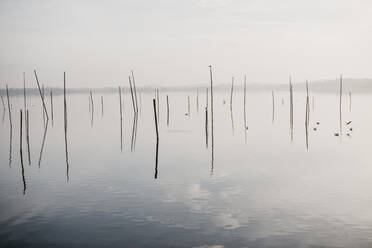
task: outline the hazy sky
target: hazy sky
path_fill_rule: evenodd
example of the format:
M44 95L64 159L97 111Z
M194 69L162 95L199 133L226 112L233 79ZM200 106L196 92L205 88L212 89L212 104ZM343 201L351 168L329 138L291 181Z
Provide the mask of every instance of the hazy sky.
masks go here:
M341 73L348 77L363 78L372 76L372 0L186 0L125 0L121 1L75 0L0 0L0 87L7 83L13 87L22 87L22 72L26 71L30 88L36 86L32 71L36 67L43 83L48 86L61 86L63 71L67 70L69 87L103 87L127 84L127 76L131 69L135 71L138 86L165 85L169 86L202 84L208 82L208 65L213 64L217 83L228 83L233 75L240 84L245 72L250 82L286 82L291 74L295 81L335 78Z

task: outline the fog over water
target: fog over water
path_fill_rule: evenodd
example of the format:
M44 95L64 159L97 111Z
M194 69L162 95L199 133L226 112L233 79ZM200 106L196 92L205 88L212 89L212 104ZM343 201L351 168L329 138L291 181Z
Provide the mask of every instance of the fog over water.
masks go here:
M136 71L138 80L147 86L169 86L202 84L208 82L208 75L205 71L205 67L210 64L214 65L216 83L228 83L233 76L242 78L246 73L250 82L284 83L288 81L288 76L292 75L294 82L334 79L342 72L346 77L357 78L372 78L370 67L372 32L372 2L367 0L316 0L312 1L296 0L181 0L175 1L169 0L151 1L147 0L103 1L86 1L82 0L52 1L36 0L24 1L2 0L0 4L0 31L2 39L0 49L0 86L22 87L22 72L25 71L30 82L33 69L38 69L42 82L51 87L59 86L61 81L61 71L69 71L70 87L96 87L115 86L126 81L128 72L132 69Z

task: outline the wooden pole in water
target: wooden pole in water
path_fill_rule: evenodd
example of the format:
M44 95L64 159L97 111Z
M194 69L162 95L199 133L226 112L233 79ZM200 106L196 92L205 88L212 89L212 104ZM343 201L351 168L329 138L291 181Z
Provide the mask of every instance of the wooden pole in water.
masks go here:
M10 104L9 95L8 87L6 84L6 91L8 107L9 116L10 130L10 137L9 142L10 140L9 153L9 167L11 167L12 155L12 123L11 112L11 108Z
M67 109L66 92L66 74L64 71L64 91L63 89L64 97L64 129L65 147L66 165L66 177L67 183L69 180L69 169L68 152L67 134L67 124L68 126L67 117Z
M209 90L208 92L208 86L206 89L206 100L205 115L205 125L206 141L206 148L208 148L208 107L209 103L208 94Z
M289 80L290 88L290 125L291 139L291 143L293 140L293 89L291 80L291 76Z
M42 92L40 86L38 78L36 71L35 69L34 72L34 73L38 87L41 99L42 99L43 106L47 119L49 120L48 112L47 111L46 106Z
M166 95L167 107L167 126L169 126L169 102L168 95Z
M133 87L135 99L135 111L137 114L138 110L138 104L137 93L136 88L134 74L132 69L131 72L133 83Z
M26 137L27 147L28 157L28 161L29 165L31 165L30 152L30 148L29 133L29 112L30 111L26 110L26 121L25 119L26 125Z
M121 88L119 85L119 94L120 110L120 137L121 151L122 149L122 103L121 92Z
M305 115L305 131L306 145L306 149L308 149L308 130L309 114L309 97L307 94L306 98L306 102Z
M206 143L206 148L208 148L208 107L205 107L205 127Z
M23 190L23 194L25 194L26 188L26 183L24 173L24 169L23 156L23 152L22 145L23 147L22 136L23 136L22 133L23 125L22 121L23 117L22 108L20 111L20 154L21 168L23 184L24 188Z
M132 85L130 76L128 77L129 79L130 89L132 102L134 114L137 112L136 109L136 104L134 94Z
M51 89L50 93L51 105L51 115L52 127L54 123L54 117L53 102L53 94Z
M91 99L89 94L88 98L89 108L89 115L91 112Z
M211 134L212 152L212 162L211 160L212 166L212 172L213 172L214 154L214 121L213 104L213 84L212 71L212 67L213 66L209 65L210 77L211 96Z
M92 109L91 116L91 126L93 126L94 114L94 103L92 95L92 91L90 91L91 105L91 111Z
M6 84L6 90L7 98L8 108L9 118L10 126L10 130L12 130L12 124L11 111L11 107L10 103L9 96L8 86Z
M154 117L156 133L156 151L155 168L155 179L157 179L158 173L158 154L159 140L158 123L157 115L156 102L155 98L154 97L153 101Z
M42 85L42 96L44 102L45 100L45 96L44 85ZM43 117L44 129L45 127L45 120L46 122L45 118L46 118L45 114L45 110L43 108Z
M6 109L4 101L2 94L1 97L0 95L3 107L4 112Z

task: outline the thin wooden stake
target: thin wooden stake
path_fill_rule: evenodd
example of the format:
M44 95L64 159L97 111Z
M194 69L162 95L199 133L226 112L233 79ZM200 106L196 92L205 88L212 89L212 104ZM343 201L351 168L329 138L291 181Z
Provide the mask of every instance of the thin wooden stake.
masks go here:
M156 102L155 98L154 97L153 101L154 117L156 133L156 151L155 168L155 179L157 179L158 175L158 154L159 140L158 123L157 115Z
M67 133L68 122L67 115L67 109L66 92L66 72L64 72L64 109L64 129L65 147L66 167L66 177L67 183L69 180L69 165L68 150Z
M120 141L121 151L123 146L122 131L122 101L121 92L121 88L119 85L119 95L120 111Z
M8 107L9 118L10 128L10 137L9 142L10 140L9 155L9 167L11 167L12 157L12 128L13 128L12 124L11 111L11 107L10 103L9 96L8 86L6 84L6 91Z
M211 136L212 150L212 154L211 163L212 167L211 171L213 174L214 166L214 122L213 103L213 84L212 71L212 67L213 66L209 65L210 77L211 96Z
M48 112L47 111L46 106L42 92L40 86L38 78L36 71L35 69L34 72L35 76L39 91L41 99L42 99L43 106L47 119L49 120Z
M91 126L93 126L94 116L94 103L92 93L92 91L90 91L91 105L91 111L92 109L91 116Z
M208 107L206 107L205 110L205 127L206 143L206 148L208 148Z
M4 101L2 94L1 97L0 95L3 107L4 112L6 109Z
M230 98L230 109L232 112L233 102L233 96L234 82L234 77L232 77L231 91Z
M134 115L137 111L136 108L136 106L135 98L132 85L130 76L127 78L129 78L130 90L132 102L133 110Z
M24 172L23 153L23 149L22 148L23 144L22 139L23 134L22 136L23 123L22 125L23 116L22 109L20 111L20 154L21 168L23 184L24 188L23 189L23 194L25 194L26 190L26 184Z
M45 100L45 96L44 85L42 85L42 96L44 102ZM45 122L46 120L45 111L43 108L43 117L44 129L45 127Z
M136 105L135 110L136 114L138 111L138 103L137 94L135 80L133 70L131 72L133 82L133 86L135 99L135 107Z

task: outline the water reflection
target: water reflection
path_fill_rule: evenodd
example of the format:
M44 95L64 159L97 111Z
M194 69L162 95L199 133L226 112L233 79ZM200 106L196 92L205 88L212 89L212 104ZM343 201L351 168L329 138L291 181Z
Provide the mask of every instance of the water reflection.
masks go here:
M64 132L65 148L66 166L66 177L67 183L69 180L69 167L68 150L67 133L68 120L67 115L67 109L66 92L66 74L64 71Z
M155 165L155 174L154 178L157 179L158 175L158 159L159 143L159 139L157 139L156 142L156 150Z

